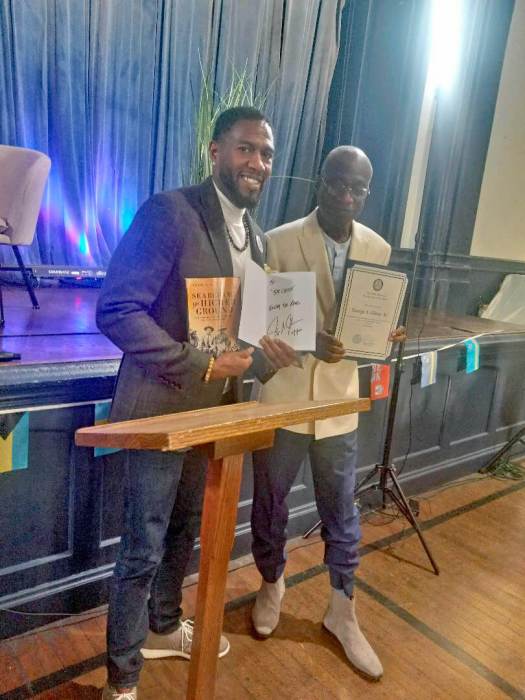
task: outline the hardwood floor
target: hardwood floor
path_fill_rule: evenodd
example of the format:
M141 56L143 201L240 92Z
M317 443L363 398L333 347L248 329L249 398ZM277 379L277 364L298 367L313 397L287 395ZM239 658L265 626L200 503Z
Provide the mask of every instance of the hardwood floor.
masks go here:
M228 579L224 630L231 642L231 652L219 662L217 698L233 700L255 699L340 700L360 697L419 700L448 698L472 700L510 698L525 700L525 665L523 661L525 630L525 483L477 477L420 498L421 519L426 537L442 572L435 577L419 541L405 521L377 514L363 517L362 559L358 574L357 607L360 624L382 660L386 673L378 684L363 679L350 668L336 640L320 626L329 592L328 576L321 564L324 549L317 533L311 539L291 541L287 571L287 587L280 624L273 637L261 642L251 635L250 609L259 578L250 558L234 561ZM35 697L43 700L98 699L104 680L105 617L101 614L93 618L50 628L0 644L0 700ZM187 661L169 660L146 661L139 686L140 700L184 699L188 672ZM196 582L189 580L184 593L185 614L194 615Z

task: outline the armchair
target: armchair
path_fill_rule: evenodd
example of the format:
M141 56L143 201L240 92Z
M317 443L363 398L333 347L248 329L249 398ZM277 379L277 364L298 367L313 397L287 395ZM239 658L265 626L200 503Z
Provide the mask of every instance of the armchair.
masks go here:
M18 246L31 244L33 240L42 198L51 163L48 156L35 150L4 145L0 145L0 245L11 245L19 268L3 268L7 269L19 269L22 275L34 309L39 309L38 301L22 259ZM4 321L0 286L0 325Z

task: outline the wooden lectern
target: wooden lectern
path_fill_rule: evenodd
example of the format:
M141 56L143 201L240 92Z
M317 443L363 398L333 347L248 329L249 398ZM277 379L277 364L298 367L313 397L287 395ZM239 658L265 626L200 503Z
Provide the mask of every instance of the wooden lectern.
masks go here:
M217 660L222 627L227 570L234 537L242 473L244 452L269 447L273 444L275 429L296 424L370 409L369 399L330 401L306 401L276 404L249 402L85 428L76 431L76 445L83 446L170 451L192 447L206 450L209 459L200 536L201 549L196 611L187 696L190 700L211 700L214 696Z

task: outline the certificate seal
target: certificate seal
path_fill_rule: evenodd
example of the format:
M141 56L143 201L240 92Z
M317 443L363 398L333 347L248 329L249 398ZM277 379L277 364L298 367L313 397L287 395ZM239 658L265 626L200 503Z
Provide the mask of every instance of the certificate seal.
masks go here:
M378 292L382 289L384 285L383 280L379 279L375 279L373 282L373 287L374 291Z

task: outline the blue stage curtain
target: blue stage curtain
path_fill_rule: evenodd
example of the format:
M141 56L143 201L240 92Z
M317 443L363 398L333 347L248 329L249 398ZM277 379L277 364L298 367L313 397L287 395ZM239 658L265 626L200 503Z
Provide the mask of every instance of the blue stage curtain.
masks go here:
M360 220L376 230L393 245L399 244L402 230L410 177L429 58L431 0L354 0L346 5L342 13L341 46L330 93L327 133L324 148L325 153L337 145L352 144L361 148L370 156L374 170L372 192Z
M260 93L269 92L267 111L275 125L277 152L275 173L308 177L318 169L328 93L337 54L339 20L343 0L259 0L255 2L232 0L4 0L0 4L0 142L39 149L52 157L52 169L33 246L23 253L27 262L104 267L141 202L155 191L179 186L190 160L194 113L201 87L200 60L211 69L217 91L223 89L233 69L242 70L246 65ZM270 226L303 214L311 192L276 177L258 213L263 225Z
M344 3L335 1L303 2L297 0L283 4L287 11L283 12L278 70L274 80L269 80L271 113L274 121L276 137L276 155L272 179L261 204L259 218L266 229L304 216L310 210L314 185L320 165L325 134L329 91L338 55L341 18L341 13Z

